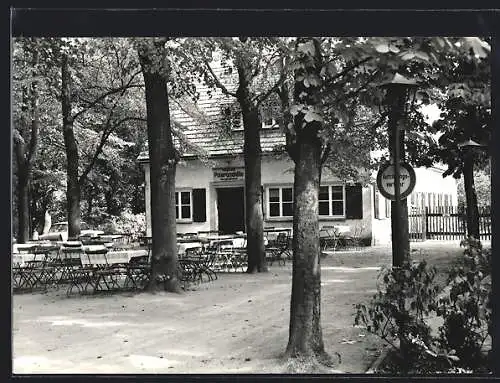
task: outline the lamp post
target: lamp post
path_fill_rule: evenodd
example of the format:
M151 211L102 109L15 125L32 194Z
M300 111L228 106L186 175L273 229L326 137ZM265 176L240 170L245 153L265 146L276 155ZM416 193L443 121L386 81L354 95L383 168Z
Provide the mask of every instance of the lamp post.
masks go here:
M486 147L485 145L480 144L469 138L470 139L457 145L459 149L464 151L463 159L464 158L463 172L464 178L464 186L466 198L467 229L467 234L469 237L473 237L479 240L480 239L479 218L479 214L476 194L474 184L474 158L473 156L474 150ZM490 184L491 182L491 158L489 158L490 164Z
M400 267L409 257L408 209L406 203L406 199L402 200L401 196L400 179L400 161L405 159L404 142L404 118L408 112L409 104L413 103L417 86L417 82L412 79L408 79L398 73L396 73L391 79L380 84L379 87L386 90L385 99L383 105L388 114L389 153L394 166L394 178L395 176L394 189L395 199L391 204L392 255L393 267Z
M460 149L464 149L464 148L468 151L472 150L476 148L482 149L487 148L487 145L481 144L471 139L470 138L469 140L462 142L457 145ZM490 185L491 183L491 157L492 156L488 155L488 159L489 173Z

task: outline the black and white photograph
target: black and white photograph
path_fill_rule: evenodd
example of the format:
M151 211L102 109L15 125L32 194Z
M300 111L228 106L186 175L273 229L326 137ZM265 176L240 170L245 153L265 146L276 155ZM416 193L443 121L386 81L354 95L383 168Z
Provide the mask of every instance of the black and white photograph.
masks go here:
M292 33L121 34L24 33L14 29L10 39L10 128L11 258L10 266L12 375L103 374L253 374L355 376L489 376L494 373L492 293L492 157L494 153L491 79L494 38L487 34L368 34L336 34L332 25L328 34Z

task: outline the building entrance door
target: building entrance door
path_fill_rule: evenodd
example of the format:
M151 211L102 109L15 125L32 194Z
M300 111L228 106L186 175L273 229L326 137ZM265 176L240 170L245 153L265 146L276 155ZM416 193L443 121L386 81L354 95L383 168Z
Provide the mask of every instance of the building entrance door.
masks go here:
M244 198L244 187L230 187L228 188L217 188L218 227L219 232L226 234L234 233L238 231L245 231Z

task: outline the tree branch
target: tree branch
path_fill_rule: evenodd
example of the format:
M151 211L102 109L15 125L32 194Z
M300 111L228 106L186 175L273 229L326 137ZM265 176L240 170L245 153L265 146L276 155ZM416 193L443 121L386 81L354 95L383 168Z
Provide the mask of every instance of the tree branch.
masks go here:
M75 114L72 118L72 120L76 120L80 115L84 113L89 109L93 107L103 100L107 97L114 94L119 93L123 94L127 89L135 87L142 87L137 84L132 84L132 82L136 76L143 72L138 71L133 74L127 83L123 86L116 88L111 89L108 91L102 94L93 101L89 102L87 106Z
M284 67L283 67L281 71L281 73L280 77L274 85L274 86L270 88L267 92L256 95L254 98L255 105L259 106L262 102L268 98L272 93L277 91L279 87L283 84L284 80L286 79L287 73Z
M206 59L202 59L211 76L214 81L216 86L226 95L231 95L229 96L237 97L235 92L231 92L226 88L224 84L222 84L220 80L213 70L210 66L210 65Z
M343 76L356 68L361 65L374 58L372 57L368 57L364 59L347 67L336 75L325 82L325 85L329 85L335 81L337 79Z
M321 157L320 161L322 167L323 166L328 158L331 152L331 144L329 143L327 143L325 148L324 149L322 155L321 153Z
M354 97L367 87L379 73L377 69L370 77L362 86L357 89L347 93L343 96L335 100L334 103L336 104L340 102Z
M111 124L111 118L112 114L111 112L106 124L106 128L104 129L99 143L90 162L87 166L82 174L79 179L80 186L84 184L83 183L86 179L89 173L92 169L99 156L102 152L105 145L109 137L119 126L125 122L130 121L146 121L146 118L134 117L127 117L123 118L114 124Z

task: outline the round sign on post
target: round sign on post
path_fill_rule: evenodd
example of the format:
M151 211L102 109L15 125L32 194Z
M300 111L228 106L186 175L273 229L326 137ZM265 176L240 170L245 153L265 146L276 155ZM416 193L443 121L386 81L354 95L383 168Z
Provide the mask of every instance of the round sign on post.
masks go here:
M377 174L377 185L380 192L387 199L395 200L395 190L394 186L395 178L395 172L394 165L389 163L381 166ZM415 171L408 163L402 162L400 165L400 189L401 199L405 199L414 189L416 181Z

